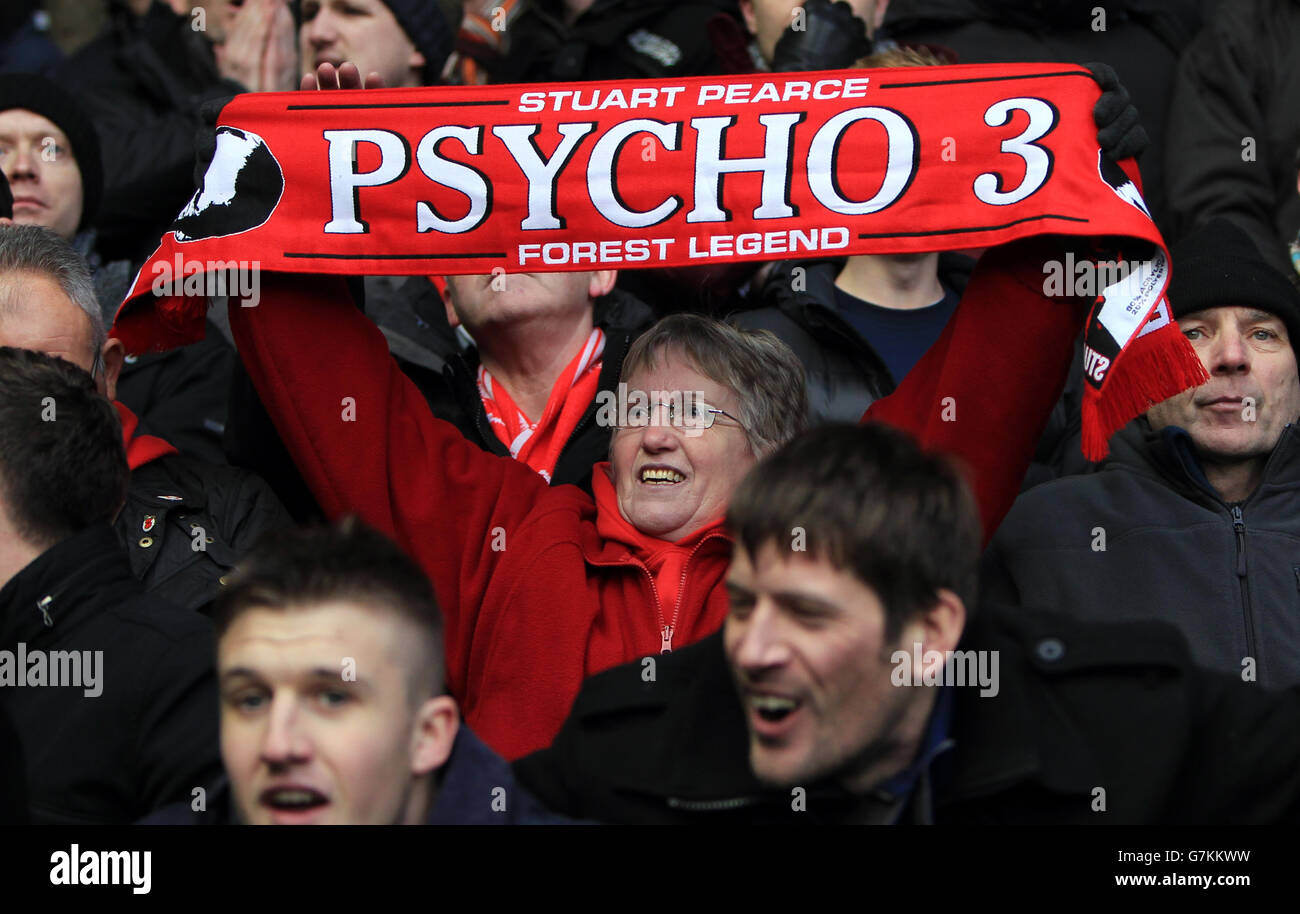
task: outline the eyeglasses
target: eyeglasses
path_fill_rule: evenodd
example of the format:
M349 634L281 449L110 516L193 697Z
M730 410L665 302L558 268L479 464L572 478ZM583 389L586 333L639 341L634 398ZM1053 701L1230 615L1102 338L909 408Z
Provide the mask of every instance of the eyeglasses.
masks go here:
M713 427L718 416L723 416L735 423L743 430L748 431L740 420L723 410L709 406L701 401L691 398L682 404L675 398L665 402L661 401L649 407L633 406L627 408L626 413L615 427L619 430L635 428L642 428L658 424L655 419L661 406L667 411L668 424L678 430L696 431Z

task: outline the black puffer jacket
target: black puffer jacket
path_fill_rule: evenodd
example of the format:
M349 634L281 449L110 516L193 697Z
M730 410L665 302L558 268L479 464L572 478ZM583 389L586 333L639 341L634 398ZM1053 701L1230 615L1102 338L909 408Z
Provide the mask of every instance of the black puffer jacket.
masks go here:
M59 660L62 680L79 673L78 685L17 686L0 687L0 705L12 720L21 743L33 824L127 824L166 804L189 799L192 788L209 783L220 773L213 633L209 621L142 592L111 529L106 525L90 528L50 548L15 575L0 591L0 651L27 654L27 673L37 650L45 655L47 677L56 658L52 652L80 652L81 670Z
M933 760L931 791L915 789L899 821L947 824L1252 824L1300 819L1300 693L1268 693L1235 677L1196 669L1178 632L1160 623L1113 625L1086 624L1063 616L980 606L959 647L998 656L997 695L982 696L980 687L952 686L951 747ZM862 820L862 803L830 779L807 785L804 805L793 803L791 788L765 788L751 772L743 710L724 654L721 633L658 659L655 677L647 682L640 660L588 678L553 746L515 762L518 779L547 807L566 815L622 824L845 824ZM1104 788L1105 809L1097 809L1097 787Z
M471 349L448 359L441 378L408 373L426 396L434 415L457 426L467 439L490 453L509 457L509 450L491 429L477 387L477 352ZM595 302L594 322L606 332L606 345L598 390L616 393L625 356L633 341L653 323L654 315L644 303L617 289ZM589 492L592 466L607 459L611 430L595 422L598 403L593 400L562 450L552 476L551 485L576 484Z
M843 258L812 261L785 261L775 265L757 296L758 307L732 315L729 321L742 329L768 329L790 346L805 367L810 407L810 419L815 423L835 421L858 422L870 403L892 392L896 383L880 354L837 312L834 281L844 264ZM974 263L960 254L941 254L938 274L944 287L962 294Z
M510 27L508 51L491 72L493 82L504 83L653 78L718 73L719 67L708 24L717 16L737 16L736 4L727 0L598 0L571 25L565 24L563 0L538 0L529 4Z
M1300 0L1234 0L1221 3L1215 16L1182 56L1168 119L1168 144L1165 150L1167 193L1175 218L1174 235L1178 237L1216 216L1227 216L1249 233L1272 264L1286 275L1294 275L1285 246L1300 232L1300 196L1297 192L1297 152L1300 147Z
M292 526L292 519L263 479L245 470L201 461L182 455L166 455L132 469L126 503L115 522L115 530L128 549L131 569L150 594L190 610L206 611L230 571L264 534Z
M1182 430L1154 433L1142 418L1114 438L1112 454L1100 472L1048 482L1020 496L996 533L986 555L982 577L983 597L1026 607L1042 607L1091 621L1165 620L1181 628L1199 665L1243 676L1253 658L1256 681L1267 688L1300 685L1300 431L1289 425L1268 459L1260 487L1240 505L1226 504L1205 480L1192 453L1189 437Z

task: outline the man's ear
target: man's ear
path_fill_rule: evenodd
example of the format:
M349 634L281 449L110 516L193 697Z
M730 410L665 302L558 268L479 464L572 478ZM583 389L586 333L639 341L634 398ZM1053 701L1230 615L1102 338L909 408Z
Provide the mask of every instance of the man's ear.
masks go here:
M423 776L440 768L449 756L459 728L459 712L455 700L449 696L443 695L428 699L421 705L416 714L411 743L411 770L416 777Z
M442 297L446 315L449 325L453 331L460 326L461 322L453 304L455 296L454 277L448 276L443 278L446 282L446 294Z
M945 652L955 650L964 630L966 618L966 609L963 601L954 591L940 588L932 605L909 622L901 640L903 648L908 649L915 643L920 643L923 657L933 650L941 657L946 657Z
M753 0L739 0L739 7L746 26L751 35L756 34L756 23L753 5Z
M613 289L617 279L618 272L614 270L592 271L589 286L589 297L594 300L607 294Z
M419 50L413 50L408 62L408 67L414 81L413 87L419 87L425 83L424 73L427 62L426 58Z
M955 650L963 634L966 621L966 608L962 599L953 591L946 589L940 589L935 604L923 615L927 642L933 642L934 649L944 651Z
M125 353L123 342L116 338L109 338L105 342L101 352L103 367L103 372L100 378L96 380L98 389L111 401L116 400L116 387L124 363Z
M890 0L876 0L876 4L875 11L872 22L868 23L870 27L869 31L873 37L876 31L880 28L885 17Z

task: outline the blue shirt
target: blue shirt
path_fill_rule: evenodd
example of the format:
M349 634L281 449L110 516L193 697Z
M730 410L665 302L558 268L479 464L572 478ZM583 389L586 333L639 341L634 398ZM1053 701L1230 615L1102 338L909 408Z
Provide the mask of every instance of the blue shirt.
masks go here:
M835 291L836 307L840 314L870 345L882 358L896 383L900 383L913 366L939 337L957 305L960 297L951 289L946 288L940 301L927 307L916 309L900 309L886 308L852 296L836 287Z
M942 686L929 717L919 752L911 765L877 787L874 792L879 798L887 802L897 801L897 814L901 815L918 784L924 778L927 783L924 802L927 808L921 812L922 820L927 824L933 821L929 783L931 765L935 759L954 745L949 736L953 711L953 686Z

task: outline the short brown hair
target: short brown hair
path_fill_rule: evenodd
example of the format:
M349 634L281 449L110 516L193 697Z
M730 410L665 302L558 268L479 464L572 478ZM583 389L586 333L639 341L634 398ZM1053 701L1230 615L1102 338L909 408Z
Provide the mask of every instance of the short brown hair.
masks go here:
M429 669L412 671L412 681L432 682L432 692L422 687L418 700L444 691L445 669L442 613L430 582L418 566L389 539L350 516L334 526L279 531L264 538L238 566L214 603L213 616L218 639L222 638L239 616L252 609L286 610L309 607L336 600L354 602L370 609L391 611L415 623L425 634Z
M43 550L97 524L112 524L126 497L129 473L118 415L113 405L98 392L90 375L70 362L38 352L0 346L0 489L11 524L27 543Z
M876 422L858 426L837 423L820 426L795 439L755 466L740 484L731 501L726 524L752 558L768 542L784 549L799 548L853 574L876 591L885 607L887 636L895 638L906 621L933 605L941 587L954 591L971 608L975 597L981 534L977 504L962 475L946 457L925 452L905 433Z

